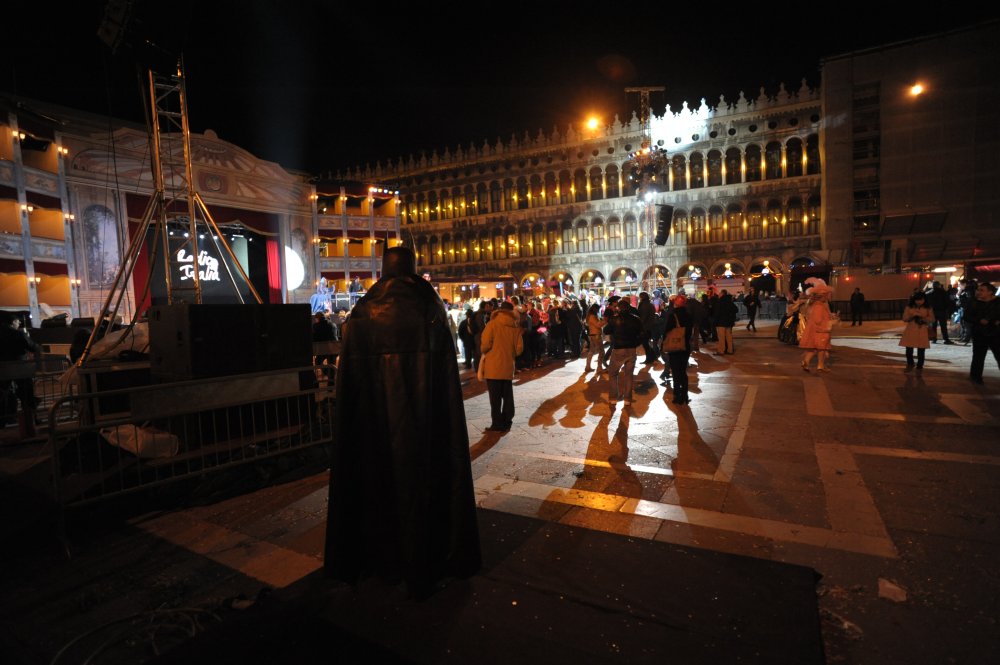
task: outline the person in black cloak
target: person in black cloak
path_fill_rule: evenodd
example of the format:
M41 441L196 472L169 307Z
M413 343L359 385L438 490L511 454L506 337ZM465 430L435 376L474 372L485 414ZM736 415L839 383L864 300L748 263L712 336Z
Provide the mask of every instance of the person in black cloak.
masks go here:
M394 584L404 582L411 596L425 598L445 579L470 577L481 567L481 557L467 428L455 349L442 300L429 282L416 274L414 253L400 246L384 252L382 277L355 306L345 327L336 377L337 421L331 470L325 560L327 574L350 584L372 576Z

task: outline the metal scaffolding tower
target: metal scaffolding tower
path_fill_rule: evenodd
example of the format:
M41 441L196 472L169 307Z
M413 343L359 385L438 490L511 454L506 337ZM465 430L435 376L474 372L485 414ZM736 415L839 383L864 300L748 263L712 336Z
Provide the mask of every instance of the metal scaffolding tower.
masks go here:
M116 320L122 302L128 290L128 284L147 238L148 229L153 225L154 233L149 239L149 273L146 280L146 291L148 295L158 252L163 252L162 261L168 304L202 304L201 271L204 256L200 246L215 246L240 302L245 301L230 266L234 266L258 304L263 302L214 220L194 184L185 82L182 66L178 63L175 74L167 76L148 70L147 82L149 98L148 121L151 138L151 161L155 190L135 231L101 311L100 318L79 361L80 366L85 364L94 342L105 334ZM172 278L172 267L186 267L184 272L190 275L190 285L175 284ZM203 235L205 243L198 243Z

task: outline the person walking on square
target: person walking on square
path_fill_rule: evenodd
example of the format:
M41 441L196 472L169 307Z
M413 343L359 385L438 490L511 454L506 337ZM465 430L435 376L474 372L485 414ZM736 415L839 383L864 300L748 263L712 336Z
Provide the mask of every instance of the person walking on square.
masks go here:
M756 288L750 287L749 293L744 299L744 304L747 310L748 322L746 328L749 331L757 332L755 322L756 316L761 304Z
M806 284L812 285L806 292L807 301L799 310L800 316L804 316L806 321L805 326L799 341L799 347L805 349L801 362L802 369L809 372L812 358L818 355L817 370L823 372L829 371L826 365L831 347L831 340L832 319L828 301L832 290L822 279L813 277L806 280Z
M667 350L665 354L667 358L673 383L673 404L684 405L690 403L688 392L689 388L687 371L691 350L691 341L693 330L692 322L686 306L688 299L682 294L678 294L673 299L671 305L667 312L666 331L664 338L664 345L672 330L683 327L685 344L684 349L678 350Z
M924 293L918 292L912 296L903 314L903 320L906 324L904 331L898 344L906 349L906 364L905 372L911 372L915 369L918 374L922 372L925 358L925 352L930 346L929 325L934 319L933 311L928 307ZM914 348L917 352L916 365L914 361Z
M464 369L472 369L473 363L475 352L475 339L472 333L472 328L474 315L474 311L470 306L465 309L465 314L458 326L458 336L463 348L464 360Z
M392 584L404 583L411 598L424 599L449 579L473 576L482 564L467 428L457 358L443 303L431 283L416 274L414 251L401 246L385 250L381 279L356 303L346 327L338 360L336 414L332 451L324 562L327 575L351 585L371 576Z
M987 351L991 352L1000 367L1000 300L996 296L996 288L990 282L982 282L976 288L976 300L964 315L969 326L973 348L970 369L970 380L977 384L983 384L983 374Z
M626 406L631 406L636 358L636 347L642 346L643 334L641 322L635 310L624 300L618 300L614 306L615 310L608 325L612 339L612 351L609 366L609 403L613 405L622 397Z
M481 343L481 377L486 380L487 384L491 409L491 425L485 430L496 432L506 432L510 430L515 412L512 383L515 373L516 358L523 352L523 337L513 305L505 300L493 314L483 333Z
M852 320L852 327L856 325L859 326L862 324L865 298L860 288L855 288L853 293L850 298L850 305Z

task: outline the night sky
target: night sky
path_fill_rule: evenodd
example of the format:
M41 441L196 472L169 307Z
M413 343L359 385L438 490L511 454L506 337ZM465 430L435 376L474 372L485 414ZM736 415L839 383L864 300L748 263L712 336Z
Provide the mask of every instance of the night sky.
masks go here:
M945 16L913 11L884 18L869 16L873 3L830 3L834 15L811 14L820 3L771 4L750 3L728 10L698 2L685 11L669 8L680 3L604 3L604 15L587 9L584 3L468 3L436 3L398 13L369 2L360 10L335 2L244 0L237 2L136 0L130 37L151 40L166 54L183 54L188 86L191 127L196 133L209 129L259 157L314 174L448 147L476 145L559 126L560 133L592 112L610 120L616 112L626 119L639 100L624 93L625 86L666 86L666 92L652 96L654 110L698 104L703 96L713 107L721 94L734 101L742 90L753 99L762 85L773 95L781 81L795 91L804 77L813 87L819 83L819 58L966 25L998 14L997 10L972 10L973 3L948 3ZM115 55L97 36L107 2L78 0L68 5L26 1L4 10L5 36L0 67L0 91L139 122L143 117L137 60L149 62L149 52L121 47Z

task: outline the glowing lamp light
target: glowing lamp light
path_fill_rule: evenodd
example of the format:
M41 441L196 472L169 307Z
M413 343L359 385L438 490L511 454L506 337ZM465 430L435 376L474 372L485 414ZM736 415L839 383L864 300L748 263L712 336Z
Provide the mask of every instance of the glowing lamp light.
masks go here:
M925 89L923 85L919 83L914 83L916 84L912 85L909 91L910 95L916 97L923 93Z
M598 128L599 124L599 120L595 117L592 117L587 120L587 128L594 132Z
M291 247L285 246L284 250L286 269L287 286L290 291L299 288L305 280L305 269L304 264L301 258Z

